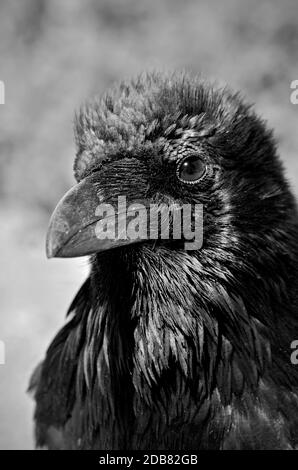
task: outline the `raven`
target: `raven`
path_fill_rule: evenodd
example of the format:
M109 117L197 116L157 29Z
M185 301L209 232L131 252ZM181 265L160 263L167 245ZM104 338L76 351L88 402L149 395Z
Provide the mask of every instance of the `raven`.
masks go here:
M52 449L137 449L144 450L257 449L295 449L298 445L298 368L291 364L291 344L298 336L298 222L296 201L285 178L272 133L239 94L184 73L165 74L148 73L114 87L103 96L85 104L75 117L75 138L77 150L73 171L78 182L63 198L54 211L47 236L47 257L69 257L90 255L90 274L71 304L66 322L49 347L44 360L32 377L30 387L35 396L36 445ZM160 238L139 240L100 239L96 234L97 208L100 203L115 205L119 196L125 196L128 202L143 201L147 204L203 204L203 246L195 250L186 250L181 240Z

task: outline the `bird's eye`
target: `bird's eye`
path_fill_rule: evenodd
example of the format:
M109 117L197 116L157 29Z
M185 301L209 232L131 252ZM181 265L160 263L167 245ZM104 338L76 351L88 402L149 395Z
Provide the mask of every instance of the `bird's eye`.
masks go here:
M204 160L195 155L191 155L183 159L178 163L177 172L177 176L180 181L191 184L195 184L197 182L202 179L206 172L206 164Z

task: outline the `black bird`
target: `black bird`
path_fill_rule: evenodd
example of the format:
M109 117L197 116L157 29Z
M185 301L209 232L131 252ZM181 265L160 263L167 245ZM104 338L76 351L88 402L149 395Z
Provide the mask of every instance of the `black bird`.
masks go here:
M182 74L148 74L116 87L102 98L85 105L76 117L75 138L78 148L73 171L78 182L59 203L52 217L47 240L48 257L65 257L90 255L90 274L69 308L68 321L52 342L42 363L30 381L36 402L36 444L40 447L82 449L164 449L168 450L207 449L295 449L298 444L298 368L291 363L291 342L298 338L298 222L296 202L285 179L272 133L240 96L225 89L218 89L198 78ZM128 202L142 201L146 204L203 204L204 230L203 246L195 250L186 250L181 239L128 241L102 240L96 236L97 206L102 202L115 206L118 196L126 196Z

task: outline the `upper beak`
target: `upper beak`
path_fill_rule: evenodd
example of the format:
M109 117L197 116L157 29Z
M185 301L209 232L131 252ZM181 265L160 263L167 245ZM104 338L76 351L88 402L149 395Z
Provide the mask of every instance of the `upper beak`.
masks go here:
M121 239L121 234L119 235L119 218L117 212L114 219L115 229L118 236L114 238L99 238L96 229L97 222L103 218L98 215L98 206L105 201L100 200L98 185L98 177L96 173L87 177L68 191L58 204L53 213L51 218L46 240L46 252L48 258L55 257L74 257L83 256L98 252L141 241L140 239Z

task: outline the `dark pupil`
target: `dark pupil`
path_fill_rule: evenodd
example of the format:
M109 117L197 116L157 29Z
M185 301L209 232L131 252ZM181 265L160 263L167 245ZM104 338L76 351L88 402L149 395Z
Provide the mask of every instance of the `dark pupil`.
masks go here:
M180 167L180 170L179 174L180 178L186 181L195 181L199 179L204 175L205 171L205 166L204 162L200 159L198 157L194 156L195 157L190 157L184 160Z

